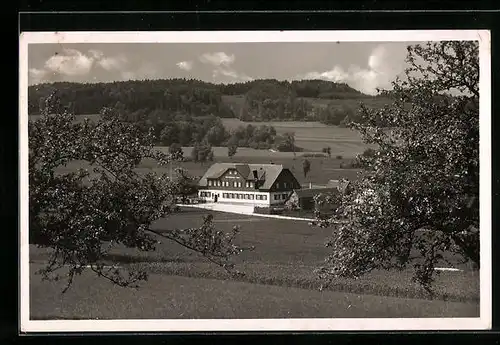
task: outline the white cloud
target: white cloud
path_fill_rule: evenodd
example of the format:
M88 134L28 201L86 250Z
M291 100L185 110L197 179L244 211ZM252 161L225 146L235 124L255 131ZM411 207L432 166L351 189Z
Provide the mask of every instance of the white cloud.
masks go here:
M193 62L191 61L181 61L176 64L179 68L186 71L190 71L193 67Z
M105 54L101 51L97 50L90 50L88 51L91 56L95 59L97 60L101 59L104 55Z
M48 59L45 63L45 69L61 74L69 76L73 76L82 75L88 74L93 64L94 60L94 56L88 56L83 54L79 51L75 49L69 49L65 48L61 54L54 55Z
M254 79L243 73L238 72L233 69L223 68L219 68L214 70L213 71L212 77L216 80L223 81L234 81L238 82L251 81Z
M57 53L46 60L42 68L32 68L29 70L30 84L35 84L43 82L48 82L59 76L68 77L73 80L86 76L90 73L95 66L99 66L107 71L120 70L126 66L127 60L124 55L109 57L104 55L103 51L95 50L89 50L87 54L75 49L64 48L61 53ZM97 78L94 76L94 80Z
M101 57L97 62L101 67L108 71L115 70L119 70L123 68L126 64L127 63L127 59L123 56L120 56L116 57Z
M346 71L340 66L334 66L334 68L328 71L320 72L313 71L299 77L302 79L320 79L338 82L344 82L356 89L364 93L373 95L377 93L377 88L386 89L391 87L391 83L397 75L403 72L406 51L394 51L389 49L387 45L381 44L376 47L371 53L368 59L368 68L362 68L358 66L352 66Z
M320 73L318 72L311 72L307 73L304 77L304 79L320 79L327 80L335 82L344 82L349 76L347 72L343 70L340 66L335 66L332 70Z
M199 57L199 59L202 63L211 64L215 66L228 66L232 64L234 62L235 58L234 54L230 55L228 55L224 52L217 52L215 53L205 53Z

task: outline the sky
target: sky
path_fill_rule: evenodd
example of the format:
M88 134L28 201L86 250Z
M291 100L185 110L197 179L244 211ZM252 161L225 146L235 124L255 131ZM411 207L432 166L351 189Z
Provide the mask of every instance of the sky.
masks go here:
M179 78L196 79L217 83L227 83L242 82L257 79L299 80L304 79L320 79L344 83L364 93L375 94L377 88L390 88L391 82L397 75L401 75L406 65L405 60L407 43L401 42L339 42L301 42L297 43L115 43L111 44L93 43L65 44L29 44L28 51L29 85L45 82L65 81L89 83L130 80Z

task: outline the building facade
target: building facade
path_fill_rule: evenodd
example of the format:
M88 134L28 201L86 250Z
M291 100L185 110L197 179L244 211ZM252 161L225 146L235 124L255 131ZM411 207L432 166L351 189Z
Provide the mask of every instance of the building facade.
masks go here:
M273 164L220 163L214 163L203 176L198 183L199 190L198 197L207 202L220 202L240 204L250 204L260 207L267 207L277 205L283 205L294 190L301 188L300 184L289 169L285 168L281 165Z

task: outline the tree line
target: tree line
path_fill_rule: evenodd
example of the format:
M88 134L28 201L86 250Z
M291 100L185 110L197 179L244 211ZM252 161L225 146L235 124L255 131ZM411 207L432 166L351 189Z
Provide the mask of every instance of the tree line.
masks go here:
M375 97L361 93L345 84L319 80L283 81L272 79L255 80L250 82L221 85L190 79L171 79L167 80L137 80L103 83L80 83L62 82L33 85L28 88L28 111L30 115L38 115L43 111L44 101L52 92L57 91L61 104L70 112L77 115L90 114L98 114L103 107L123 108L132 113L163 112L163 117L166 113L173 120L179 114L187 114L193 117L215 116L223 118L239 118L244 121L318 121L328 124L339 124L340 121L331 121L332 115L324 115L332 112L330 107L323 109L313 105L310 98L367 100ZM244 105L239 109L235 109L222 100L224 95L244 95ZM352 108L348 113L354 113Z
M142 111L148 112L155 111L168 111L173 117L177 113L187 113L193 116L200 116L215 115L219 117L234 117L233 113L221 100L221 93L216 85L197 80L175 79L168 80L147 80L141 81L133 80L121 82L97 83L77 83L61 82L49 84L42 84L30 86L28 90L28 110L30 115L40 114L44 106L44 100L56 90L61 103L71 112L78 115L85 114L97 114L102 108L107 107L124 106L129 112Z

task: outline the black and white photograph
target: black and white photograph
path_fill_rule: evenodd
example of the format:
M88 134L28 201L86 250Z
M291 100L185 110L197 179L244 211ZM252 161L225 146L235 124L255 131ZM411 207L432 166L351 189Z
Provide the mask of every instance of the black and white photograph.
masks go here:
M251 331L354 330L474 330L491 328L491 146L490 34L486 30L394 31L23 32L20 38L20 249L21 331Z

